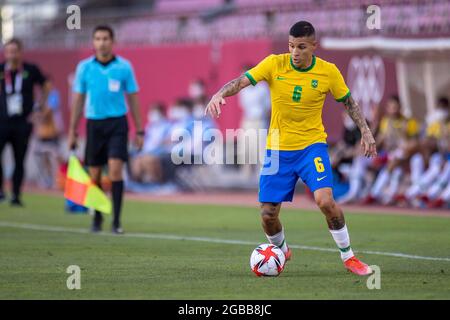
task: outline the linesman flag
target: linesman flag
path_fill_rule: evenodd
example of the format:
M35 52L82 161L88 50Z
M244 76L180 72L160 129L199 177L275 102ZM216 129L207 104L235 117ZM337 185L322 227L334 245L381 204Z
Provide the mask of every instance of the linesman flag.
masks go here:
M80 205L97 210L104 213L111 214L112 209L112 205L110 200L100 188L92 182L88 174L84 170L81 164L75 155L71 155L69 158L69 162L66 180L64 197Z

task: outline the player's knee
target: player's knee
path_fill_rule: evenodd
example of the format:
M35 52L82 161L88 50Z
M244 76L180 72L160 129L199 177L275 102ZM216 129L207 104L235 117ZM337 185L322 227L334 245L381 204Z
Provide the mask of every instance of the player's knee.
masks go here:
M111 181L119 181L123 180L122 175L122 173L120 172L110 172L109 177Z
M328 212L333 211L334 207L335 207L335 203L334 199L330 196L326 195L327 196L322 196L315 198L317 206L324 212Z
M266 203L261 205L261 217L263 221L264 224L272 224L277 220L278 216L278 204L274 203Z
M114 167L110 167L108 171L109 171L108 173L110 180L114 181L118 181L122 180L122 168Z

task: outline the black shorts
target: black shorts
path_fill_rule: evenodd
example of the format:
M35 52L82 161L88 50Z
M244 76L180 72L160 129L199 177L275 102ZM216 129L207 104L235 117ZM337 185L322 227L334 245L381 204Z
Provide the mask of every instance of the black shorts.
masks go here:
M127 162L128 156L128 125L126 116L121 117L104 119L100 120L87 120L87 137L85 155L85 164L88 166L102 166L106 164L110 158L120 159Z

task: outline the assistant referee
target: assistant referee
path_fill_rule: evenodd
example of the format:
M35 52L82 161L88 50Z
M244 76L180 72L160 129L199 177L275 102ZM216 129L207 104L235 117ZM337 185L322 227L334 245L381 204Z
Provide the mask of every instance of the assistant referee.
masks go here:
M131 63L122 57L113 54L114 32L110 26L101 25L96 27L93 32L93 43L95 55L83 60L78 64L73 85L73 104L71 114L68 142L69 148L73 150L77 147L77 128L82 114L83 106L85 106L85 116L87 120L85 163L88 167L90 176L94 183L100 186L103 166L107 164L109 177L112 182L113 217L112 232L116 234L123 234L120 218L124 186L122 174L123 164L128 160L128 137L127 108L125 100L126 95L136 129L136 145L138 149L142 149L144 132L142 126L137 95L139 90ZM101 212L95 211L91 232L98 232L102 230L103 218Z

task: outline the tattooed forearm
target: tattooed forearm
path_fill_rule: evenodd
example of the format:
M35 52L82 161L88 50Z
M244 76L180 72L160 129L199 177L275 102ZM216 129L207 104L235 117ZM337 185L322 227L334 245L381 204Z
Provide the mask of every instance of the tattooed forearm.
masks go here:
M248 79L245 75L241 75L240 77L233 80L224 85L219 91L218 94L222 97L226 97L231 96L236 94L242 89L246 87L250 83Z
M361 131L361 143L363 147L364 151L364 155L367 157L374 157L377 155L376 148L376 143L372 133L358 105L350 95L344 102L347 112L352 119Z
M359 128L361 132L367 131L371 131L370 130L366 121L357 102L350 96L343 102L349 115L358 127Z

